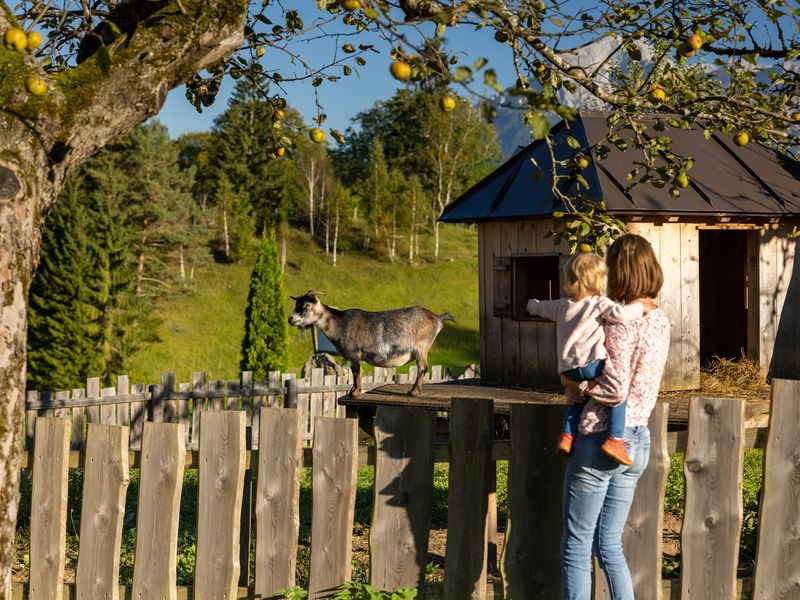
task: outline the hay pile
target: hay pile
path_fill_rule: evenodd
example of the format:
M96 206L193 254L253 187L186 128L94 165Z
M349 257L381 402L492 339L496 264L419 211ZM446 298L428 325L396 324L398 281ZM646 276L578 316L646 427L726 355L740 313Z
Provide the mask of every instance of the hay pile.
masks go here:
M700 380L701 386L700 393L718 396L730 396L769 399L771 387L761 372L759 363L743 357L735 361L723 358L714 357L710 363L702 370Z

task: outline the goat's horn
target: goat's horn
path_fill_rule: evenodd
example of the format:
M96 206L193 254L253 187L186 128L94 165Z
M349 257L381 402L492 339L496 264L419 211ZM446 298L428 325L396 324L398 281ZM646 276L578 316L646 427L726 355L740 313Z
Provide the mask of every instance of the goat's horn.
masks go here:
M300 297L294 296L289 295L291 296L289 297L293 300L297 301L299 298Z
M319 291L315 291L309 290L307 293L307 295L311 295L316 296L325 295L324 292Z

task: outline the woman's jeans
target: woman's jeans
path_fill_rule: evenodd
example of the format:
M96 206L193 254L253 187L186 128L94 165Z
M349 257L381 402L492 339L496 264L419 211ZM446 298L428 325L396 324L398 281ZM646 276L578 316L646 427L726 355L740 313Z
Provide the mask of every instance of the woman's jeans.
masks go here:
M650 433L646 426L625 429L623 437L627 451L633 462L630 466L622 465L602 452L600 448L607 436L606 432L576 437L574 451L566 466L563 500L564 526L561 544L562 595L563 600L589 600L592 596L592 549L606 575L612 600L634 600L633 588L630 574L622 549L622 535L638 480L648 464L650 451Z

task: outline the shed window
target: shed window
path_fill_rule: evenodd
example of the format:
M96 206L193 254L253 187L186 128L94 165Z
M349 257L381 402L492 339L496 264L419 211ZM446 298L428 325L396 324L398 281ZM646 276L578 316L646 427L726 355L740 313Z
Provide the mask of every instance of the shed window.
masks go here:
M528 299L550 300L560 298L560 255L525 255L527 256L495 257L493 267L494 297L493 316L517 319L539 319L528 315L525 309Z

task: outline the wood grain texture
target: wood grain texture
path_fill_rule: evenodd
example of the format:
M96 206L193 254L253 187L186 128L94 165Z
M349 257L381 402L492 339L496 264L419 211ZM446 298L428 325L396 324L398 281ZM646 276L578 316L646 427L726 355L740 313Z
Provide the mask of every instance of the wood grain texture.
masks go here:
M315 437L313 443L313 460L312 539L309 582L309 599L324 597L337 587L351 579L352 536L354 516L358 455L358 419L318 418L315 425Z
M648 426L651 434L650 456L648 465L638 482L633 502L623 534L623 551L630 569L634 588L634 598L662 599L662 587L661 583L662 565L664 500L670 461L667 445L667 427L669 407L666 402L658 402L651 414ZM605 575L598 567L595 561L595 600L611 599Z
M87 444L81 515L79 555L76 578L77 596L78 600L101 599L117 600L119 596L119 558L126 493L129 481L128 454L129 431L127 427L89 423L87 433Z
M63 580L66 546L66 528L70 431L70 420L60 418L52 419L39 417L36 421L31 505L30 542L30 600L60 600L63 596Z
M201 413L202 433L200 441L200 454L198 502L197 549L194 584L196 600L224 600L235 598L240 569L239 552L240 519L243 493L246 453L245 414L240 411L208 410Z
M482 379L488 384L502 383L502 320L494 315L493 309L495 292L494 285L494 258L502 256L501 223L489 222L480 225L484 232L483 252L485 280L484 293L481 300L482 323L481 336L485 353L481 358L481 371Z
M753 599L758 600L795 600L800 598L800 427L800 381L774 379L773 384L773 396L764 466L764 478L759 516L759 527Z
M703 398L692 398L690 405L689 430L684 469L686 484L686 496L683 526L681 533L682 563L681 596L683 600L716 598L725 599L734 597L736 587L736 573L741 525L743 516L742 493L742 478L744 435L744 401L735 399Z
M511 315L502 319L501 329L503 358L502 365L503 384L518 384L521 373L520 338L520 322L512 317L514 313L514 307L512 306ZM501 239L501 251L504 256L511 256L518 253L519 237L519 225L517 221L502 222ZM511 280L510 299L512 305L515 301L516 292L514 288L514 269L512 263L510 282Z
M789 226L783 226L779 231L782 234L777 245L778 256L776 260L778 267L777 277L776 304L778 315L775 344L768 370L773 377L790 379L797 378L800 371L800 323L800 268L795 266L796 239L789 239Z
M133 580L133 597L167 600L176 600L176 564L179 515L185 457L185 424L144 423L138 505L135 560Z
M421 588L425 581L433 483L433 449L436 414L432 411L391 407L378 407L374 430L376 452L372 523L370 531L370 584L377 589L392 590L399 588Z
M303 454L303 433L299 409L292 409L261 407L259 413L260 433L255 506L256 530L255 593L268 597L278 589L294 587L300 517L299 510L300 480Z
M681 295L680 323L676 325L679 330L681 345L680 377L675 379L675 383L681 387L676 389L698 389L700 385L700 358L699 354L700 340L699 268L699 236L697 225L692 223L681 223L680 231L681 273L680 277Z
M501 567L506 593L509 598L554 600L560 597L560 564L559 551L562 528L562 508L561 503L565 461L556 455L555 448L562 425L565 406L514 405L511 411L511 454L508 478L508 518Z
M448 536L445 559L444 597L450 600L483 599L486 593L487 559L487 495L488 487L486 477L491 460L491 443L493 435L492 402L468 398L453 398L449 425L450 447L450 464L448 494Z

